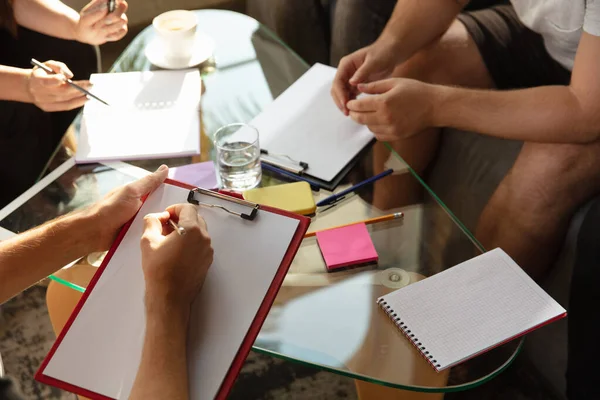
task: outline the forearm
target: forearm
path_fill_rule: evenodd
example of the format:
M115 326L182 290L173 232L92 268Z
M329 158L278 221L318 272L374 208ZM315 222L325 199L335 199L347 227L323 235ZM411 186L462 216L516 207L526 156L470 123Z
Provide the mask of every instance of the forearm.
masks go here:
M565 86L546 86L528 89L508 91L497 91L475 90L451 87L435 86L433 94L433 117L434 125L440 127L449 127L476 132L502 138L535 142L562 143L586 143L600 139L600 114L595 110L595 106L585 106L586 101L581 101L571 87Z
M75 30L79 17L79 13L58 0L16 0L14 6L15 17L18 24L25 27L51 36L69 40L76 40Z
M0 100L6 100L31 103L32 100L28 90L28 81L31 70L0 65L0 89Z
M86 211L80 211L63 217L14 237L8 240L0 242L0 304L74 260L97 249L95 245L97 234L94 230L93 216L89 215Z
M407 60L415 53L440 36L445 32L469 0L398 0L392 15L378 40L393 46L400 60Z
M188 381L186 347L189 310L181 307L170 307L159 298L154 305L149 305L147 298L146 329L141 361L130 396L130 400L143 399L162 399L183 400L188 399Z

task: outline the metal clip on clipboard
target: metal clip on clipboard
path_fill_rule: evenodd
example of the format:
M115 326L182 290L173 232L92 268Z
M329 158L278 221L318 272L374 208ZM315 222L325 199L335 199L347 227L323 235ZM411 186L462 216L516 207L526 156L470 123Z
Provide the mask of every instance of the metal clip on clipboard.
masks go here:
M218 208L230 214L238 216L246 220L254 220L260 207L258 204L235 198L235 197L226 196L210 190L200 188L196 188L189 191L187 202L193 204L213 208ZM196 200L195 195L196 193L235 203L252 209L249 214L233 211L222 205L203 202Z
M302 175L308 167L308 163L300 161L297 161L286 155L278 154L268 152L265 148L260 150L261 155L260 157L261 161L265 163L289 172L293 173L297 175Z

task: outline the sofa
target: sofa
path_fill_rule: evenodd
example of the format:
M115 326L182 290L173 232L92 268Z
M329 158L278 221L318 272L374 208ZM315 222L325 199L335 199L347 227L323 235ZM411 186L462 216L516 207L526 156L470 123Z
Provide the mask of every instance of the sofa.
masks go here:
M522 145L520 142L498 139L452 129L446 129L442 136L442 141L438 155L427 176L427 182L432 189L466 227L469 231L474 232L480 214L491 195L514 162ZM526 357L557 395L565 398L567 353L567 319L562 319L528 335L520 357ZM538 283L568 311L570 288L570 281L576 256L578 233L591 201L574 214L561 251L549 273ZM451 261L468 250L456 245L464 242L451 236L436 239L437 245L441 246L444 256ZM430 221L431 229L424 229L426 235L436 235L434 229L444 231L444 224L452 223L447 217L441 216Z

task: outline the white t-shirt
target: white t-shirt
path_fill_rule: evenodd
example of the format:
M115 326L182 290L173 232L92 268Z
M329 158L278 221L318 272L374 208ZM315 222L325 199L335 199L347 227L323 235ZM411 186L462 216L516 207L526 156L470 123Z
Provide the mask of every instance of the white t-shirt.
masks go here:
M572 70L576 51L583 31L595 36L600 36L600 0L510 0L524 25L543 36L547 51L552 57L567 69Z

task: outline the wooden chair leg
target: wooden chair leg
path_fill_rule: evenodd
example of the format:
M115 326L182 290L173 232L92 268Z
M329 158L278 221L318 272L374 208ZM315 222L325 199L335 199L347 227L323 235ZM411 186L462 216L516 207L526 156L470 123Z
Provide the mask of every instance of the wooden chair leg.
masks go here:
M83 295L79 292L55 281L51 281L48 286L47 290L46 299L49 316L54 331L57 336L63 328L70 316L73 310ZM59 271L55 274L60 277L83 287L87 287L97 268L89 265L76 265L68 269ZM78 396L79 400L88 400L86 397Z
M444 396L444 393L425 393L396 389L375 384L363 381L355 380L355 384L357 391L358 398L361 400L443 400Z

